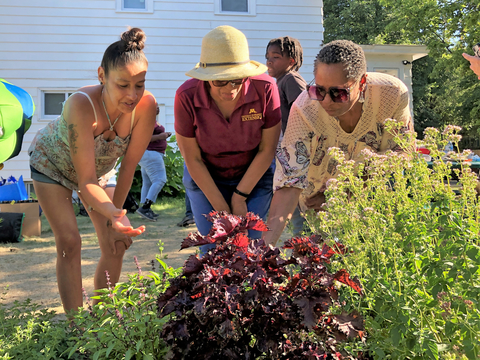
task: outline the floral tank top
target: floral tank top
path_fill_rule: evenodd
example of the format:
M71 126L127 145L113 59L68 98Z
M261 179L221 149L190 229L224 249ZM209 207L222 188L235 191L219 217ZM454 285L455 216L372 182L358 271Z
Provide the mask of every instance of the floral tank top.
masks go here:
M28 150L30 157L30 165L39 172L58 182L67 188L73 190L78 190L78 186L77 175L71 157L68 136L67 124L63 116L63 109L62 114L55 120L51 122L45 127L38 131ZM94 138L95 145L95 166L97 178L104 181L109 179L101 179L105 174L109 173L113 175L115 172L114 168L119 158L125 154L130 141L135 113L135 109L132 113L130 133L124 140L117 135L113 140L108 141L103 138L103 134L100 134ZM88 94L80 91L76 92L82 94L87 97L92 106L95 117L95 122L98 123L97 116L94 105Z

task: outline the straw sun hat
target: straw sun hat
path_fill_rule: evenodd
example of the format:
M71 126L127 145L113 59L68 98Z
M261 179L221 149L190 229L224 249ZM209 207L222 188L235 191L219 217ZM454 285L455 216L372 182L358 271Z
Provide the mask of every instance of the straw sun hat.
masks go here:
M249 51L247 39L242 32L233 27L224 25L216 28L212 30L203 37L201 50L200 61L193 69L186 73L186 75L203 81L224 80L234 80L259 75L267 71L267 67L260 63L249 58Z

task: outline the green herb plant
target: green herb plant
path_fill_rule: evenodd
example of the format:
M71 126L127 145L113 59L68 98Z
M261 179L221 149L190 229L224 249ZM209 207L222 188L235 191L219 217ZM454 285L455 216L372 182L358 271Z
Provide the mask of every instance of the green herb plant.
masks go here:
M358 276L365 293L361 298L347 287L341 296L349 310L357 310L365 320L368 353L375 359L478 359L480 355L480 204L475 189L477 178L465 160L470 151L458 152L459 127L447 126L443 132L433 128L426 128L423 143L431 152L432 160L429 164L415 151L405 150L406 154L391 152L376 154L367 150L363 151L364 160L361 164L346 160L339 149L329 150L338 162L339 176L327 183L325 211L306 216L312 231L320 234L330 242L339 241L352 252L333 265L344 268L353 276ZM406 150L415 136L414 132L396 136L395 141ZM394 121L386 120L386 130L396 133L401 132ZM441 150L450 140L458 151L446 154ZM446 155L450 160L442 160ZM351 301L353 296L359 301Z
M107 271L108 289L98 290L101 294L92 298L101 300L99 304L92 306L91 301L85 293L87 308L75 314L74 322L77 333L77 343L70 348L69 356L76 354L83 354L94 360L101 359L140 359L144 360L163 359L168 350L168 348L159 336L164 324L169 318L159 319L157 315L156 299L169 285L169 279L178 276L180 269L176 270L166 265L162 257L163 244L159 241L160 255L156 255L156 259L160 266L159 272L155 271L155 261L152 260L152 270L148 275L144 275L136 258L138 273L129 276L129 282L119 283L113 288L110 283Z
M39 310L40 306L33 303L28 299L22 302L15 301L13 305L7 307L3 302L8 289L6 287L3 294L0 298L0 360L17 359L42 359L46 360L67 359L69 347L75 343L68 339L68 325L63 321L55 321L55 311ZM70 359L84 359L84 356L74 356Z

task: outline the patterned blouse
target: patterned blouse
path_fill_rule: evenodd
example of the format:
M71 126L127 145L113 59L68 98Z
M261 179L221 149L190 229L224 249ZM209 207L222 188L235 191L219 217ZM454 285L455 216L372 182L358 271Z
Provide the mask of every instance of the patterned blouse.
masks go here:
M367 73L367 84L362 115L353 132L348 133L343 130L336 119L328 115L323 109L319 101L311 100L306 91L302 92L294 103L291 110L286 131L282 141L277 150L276 158L277 164L274 180L274 191L284 187L293 187L303 189L300 199L300 206L303 211L313 208L318 210L326 187L326 182L337 175L336 161L327 154L330 147L337 147L344 151L346 158L361 161L361 151L366 148L378 153L388 150L399 151L399 147L393 140L393 136L384 130L384 122L388 117L404 124L403 131L413 129L411 114L409 106L409 95L408 90L404 83L392 76L379 73Z
M78 186L77 175L71 157L68 136L67 124L64 118L62 109L62 114L55 120L51 122L37 133L33 141L28 150L30 157L30 166L45 175L58 182L67 188L73 190L78 190ZM132 130L135 113L135 109L132 113L130 134L124 139L117 136L112 140L108 141L103 138L103 134L100 134L94 138L95 144L95 162L96 174L101 184L109 179L101 177L108 173L113 175L115 171L111 172L114 168L119 157L125 154L129 144ZM95 118L95 122L98 123L97 116L94 105L88 94L80 91L76 92L85 95L88 99L93 107Z

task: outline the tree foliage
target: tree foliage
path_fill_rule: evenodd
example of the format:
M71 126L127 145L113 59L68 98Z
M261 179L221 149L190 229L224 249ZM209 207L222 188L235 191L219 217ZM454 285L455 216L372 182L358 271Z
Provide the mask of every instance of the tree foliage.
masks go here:
M324 28L325 26L324 39L325 43L338 39L347 39L359 44L373 44L396 43L401 40L401 34L395 31L387 34L385 30L390 21L390 14L388 9L377 0L324 0Z

